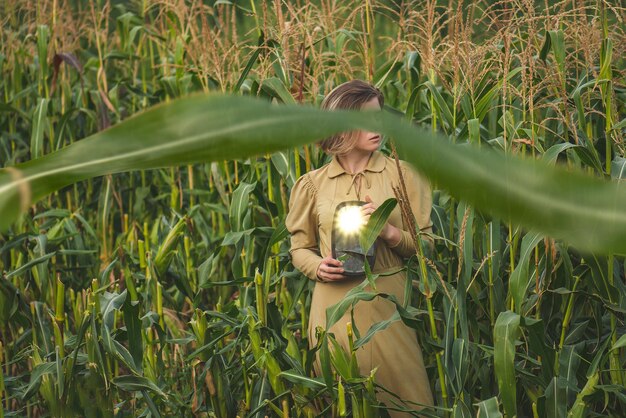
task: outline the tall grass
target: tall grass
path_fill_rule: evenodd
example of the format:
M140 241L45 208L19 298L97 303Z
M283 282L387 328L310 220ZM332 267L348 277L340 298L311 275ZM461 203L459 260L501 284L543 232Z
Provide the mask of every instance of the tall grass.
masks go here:
M460 144L468 142L502 153L567 165L619 183L626 175L624 136L624 7L619 3L603 1L415 1L221 2L163 1L109 2L7 0L0 6L3 31L0 35L0 162L4 168L52 153L147 108L195 92L231 92L279 102L317 103L336 84L355 77L369 80L383 89L389 109ZM295 270L287 257L288 241L284 224L290 187L301 174L327 162L320 150L309 145L251 158L109 175L68 185L31 207L0 238L0 370L1 416L334 416L384 416L373 395L377 387L371 376L358 376L355 355L336 350L332 336L319 329L323 376L312 376L313 351L307 349L306 328L312 283ZM619 416L626 406L625 257L582 253L563 242L494 218L434 186L435 251L427 259L413 258L406 265L414 286L411 306L398 315L417 331L438 408L427 413L442 416ZM352 342L357 348L370 333L361 329ZM532 195L533 184L518 184Z

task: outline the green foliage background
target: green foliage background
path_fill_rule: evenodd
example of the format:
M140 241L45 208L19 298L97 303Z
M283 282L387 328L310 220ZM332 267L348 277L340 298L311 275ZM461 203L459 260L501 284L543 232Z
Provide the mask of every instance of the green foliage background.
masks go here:
M368 80L383 89L388 110L455 142L459 156L468 143L501 155L561 164L618 184L626 175L624 152L624 9L621 2L584 1L438 2L434 1L204 2L8 1L0 5L3 27L0 39L0 162L4 168L48 155L154 105L197 92L228 92L277 102L317 104L334 85L354 77ZM328 159L311 144L260 156L96 177L67 186L33 205L0 236L0 391L2 398L1 416L343 416L385 416L385 410L375 406L373 378L356 376L352 356L321 348L326 374L313 378L305 334L312 284L290 265L284 220L290 188L300 175L325 163ZM560 241L500 220L452 197L435 183L433 218L437 249L426 262L417 255L406 263L414 288L412 304L397 316L417 329L438 407L424 414L443 416L620 416L626 404L624 314L626 307L625 264L616 239L606 255L583 253ZM193 120L193 109L177 113L170 107L183 132ZM579 190L589 205L600 200L582 179ZM538 194L535 180L516 184L531 199ZM2 181L20 174L11 169L0 172ZM588 235L602 242L603 225ZM405 147L404 156L420 150L418 137L415 147ZM372 334L360 330L355 347ZM206 119L207 131L220 124ZM373 296L356 291L355 300ZM536 178L550 182L549 171ZM494 208L503 195L493 194ZM537 214L548 208L536 203Z

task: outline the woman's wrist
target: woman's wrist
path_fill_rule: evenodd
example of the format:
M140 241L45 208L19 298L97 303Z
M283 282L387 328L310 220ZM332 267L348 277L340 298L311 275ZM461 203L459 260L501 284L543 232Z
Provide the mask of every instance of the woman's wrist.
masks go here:
M387 243L389 247L393 247L397 246L400 242L402 238L402 234L400 229L388 223L385 228L381 231L380 237Z

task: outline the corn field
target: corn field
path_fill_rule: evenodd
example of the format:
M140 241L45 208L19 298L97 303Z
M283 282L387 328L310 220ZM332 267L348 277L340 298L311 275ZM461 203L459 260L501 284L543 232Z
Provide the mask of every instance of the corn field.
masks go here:
M400 156L432 178L435 251L417 254L405 262L412 294L408 304L396 303L398 319L417 331L436 405L410 415L432 417L624 417L626 406L626 96L626 10L623 0L458 0L269 0L265 1L187 0L2 0L0 14L0 417L383 417L403 407L377 404L375 375L359 376L354 352L387 324L352 332L352 353L340 349L332 335L319 328L321 345L308 349L307 320L314 283L294 268L289 259L289 235L284 224L291 188L301 175L330 161L313 142L339 131L375 123L358 114L338 116L314 109L334 86L356 77L376 85L385 94L384 154L397 145ZM339 319L351 303L365 303L376 295L357 288L330 316ZM323 377L312 373L314 355L321 356Z

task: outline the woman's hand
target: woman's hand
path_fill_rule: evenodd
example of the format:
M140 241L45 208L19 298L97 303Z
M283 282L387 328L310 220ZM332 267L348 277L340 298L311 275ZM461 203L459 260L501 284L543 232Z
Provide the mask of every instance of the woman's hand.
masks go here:
M332 258L331 254L327 254L329 255L323 259L318 267L316 274L319 279L324 282L330 282L343 280L347 277L342 274L344 270L342 266L343 264L342 262L336 259Z
M401 238L401 234L399 229L395 227L388 222L387 221L385 225L379 234L379 237L386 241L390 246L393 246L399 242ZM366 224L368 222L371 215L379 206L375 203L374 203L369 195L365 195L365 200L366 204L360 207Z

